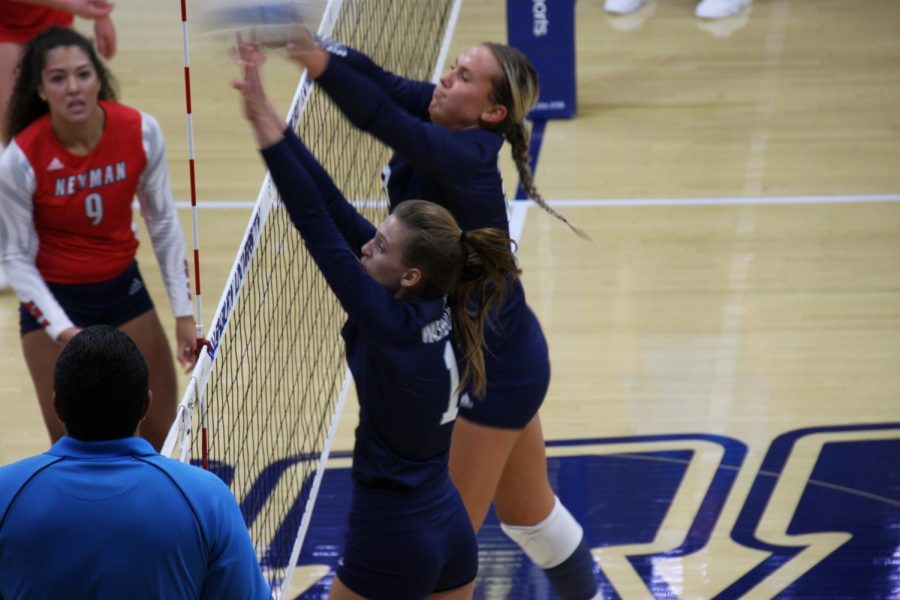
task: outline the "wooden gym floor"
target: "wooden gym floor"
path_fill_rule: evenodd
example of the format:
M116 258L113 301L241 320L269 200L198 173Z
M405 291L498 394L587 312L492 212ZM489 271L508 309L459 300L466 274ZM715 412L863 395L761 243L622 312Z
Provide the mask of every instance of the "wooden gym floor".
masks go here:
M693 18L694 0L652 0L635 16L615 19L604 14L601 0L580 0L577 9L578 118L548 123L536 171L539 190L595 239L586 243L537 208L527 210L519 250L528 296L549 337L554 380L542 414L552 469L561 496L583 523L602 572L598 575L607 598L897 598L900 537L900 86L900 3L880 0L759 0L740 16L714 25ZM199 200L233 202L233 208L200 209L205 316L210 319L239 240L264 172L228 82L237 72L219 48L199 40L191 48ZM178 3L164 11L155 3L122 3L115 12L121 50L110 65L120 81L123 101L156 115L166 132L173 183L178 200L189 200ZM0 304L0 465L45 450L47 442L18 343L16 300L5 293ZM487 553L482 558L480 598L546 598L549 593L524 561ZM503 1L465 0L450 55L483 39L506 40ZM265 73L278 107L287 107L298 77L293 67L273 57ZM148 243L138 257L168 329L168 308ZM350 450L354 410L349 407L335 449ZM481 539L504 544L494 526ZM190 245L190 212L183 210L185 232Z

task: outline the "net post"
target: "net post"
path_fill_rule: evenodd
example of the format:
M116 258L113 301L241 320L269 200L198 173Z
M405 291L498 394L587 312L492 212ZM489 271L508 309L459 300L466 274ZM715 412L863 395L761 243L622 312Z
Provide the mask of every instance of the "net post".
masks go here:
M197 195L192 110L190 64L190 55L187 13L187 0L180 0L183 53L183 60L186 118L188 149L189 182L192 216L192 228L194 279L194 301L196 321L196 335L198 342L204 338L204 326L202 306L202 296L197 205Z

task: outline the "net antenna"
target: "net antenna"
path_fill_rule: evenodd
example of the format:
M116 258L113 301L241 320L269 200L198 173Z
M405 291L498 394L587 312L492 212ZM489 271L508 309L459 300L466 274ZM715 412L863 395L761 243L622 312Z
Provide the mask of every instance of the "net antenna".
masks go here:
M301 551L350 382L339 332L346 316L307 253L267 173L209 328L208 343L201 348L197 364L187 385L162 453L187 462L201 463L228 483L238 501L265 574L278 598L302 556ZM386 69L410 78L437 80L443 68L462 0L329 0L317 32L365 52ZM392 151L367 134L356 130L303 73L286 117L343 192L366 218L377 224L386 218L388 207L379 176ZM197 440L193 430L198 416L202 436ZM189 82L186 57L186 90Z
M183 49L184 88L188 150L189 183L192 217L192 231L194 278L194 305L197 341L194 353L199 354L206 341L204 337L204 326L202 305L198 218L197 211L197 195L195 171L195 163L190 68L190 57L187 12L187 0L180 0L180 8ZM171 429L164 444L164 448L169 447L171 439L174 446L174 437L179 428L175 425L185 417L179 406L176 422ZM188 385L188 390L194 390L197 382L192 378ZM181 459L188 457L186 451ZM171 446L167 455L171 455Z

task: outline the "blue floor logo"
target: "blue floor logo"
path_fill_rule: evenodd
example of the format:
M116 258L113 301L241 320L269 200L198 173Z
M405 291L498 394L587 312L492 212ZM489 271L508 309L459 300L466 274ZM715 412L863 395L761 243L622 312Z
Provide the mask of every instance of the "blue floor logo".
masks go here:
M599 582L605 598L648 597L733 599L748 595L787 598L900 598L900 423L814 428L788 432L775 439L762 460L751 461L745 444L732 438L699 434L571 440L547 443L550 478L561 499L585 528L585 534L597 560ZM480 564L476 598L556 599L545 578L503 533L493 512L479 534ZM350 469L329 469L324 476L312 520L298 564L325 566L330 573L296 598L307 600L326 598L339 557L351 493ZM264 566L283 567L288 559L270 551L263 559ZM717 573L716 584L690 574L706 570ZM283 537L292 539L294 527L284 527ZM245 512L254 510L245 502ZM286 522L298 521L294 514Z

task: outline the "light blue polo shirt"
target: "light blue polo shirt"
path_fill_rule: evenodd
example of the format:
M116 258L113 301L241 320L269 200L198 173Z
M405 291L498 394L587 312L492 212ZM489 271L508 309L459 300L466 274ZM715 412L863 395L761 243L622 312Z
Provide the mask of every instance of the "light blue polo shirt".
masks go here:
M214 474L161 456L144 440L136 437L100 442L83 442L67 436L59 441L46 453L0 468L0 597L4 600L54 598L218 598L267 599L271 597L238 506L229 488Z

